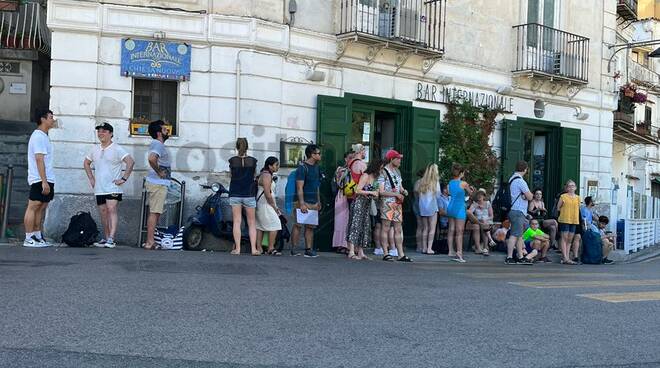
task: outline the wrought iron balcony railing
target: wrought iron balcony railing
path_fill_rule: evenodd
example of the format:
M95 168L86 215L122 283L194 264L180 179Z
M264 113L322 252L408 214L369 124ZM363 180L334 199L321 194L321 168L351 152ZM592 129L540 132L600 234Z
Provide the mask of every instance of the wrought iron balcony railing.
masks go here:
M50 54L50 32L46 25L46 11L44 6L37 2L23 2L18 7L18 11L8 12L0 12L0 48L23 49L31 49Z
M588 38L535 23L513 26L516 34L516 58L513 72L517 74L527 74L543 76L555 80L562 80L585 85L588 81L589 63L589 42Z
M431 54L444 54L446 0L340 0L340 26L338 38L352 38L369 40L373 42L385 41L409 48L414 48L419 52Z
M621 17L627 21L632 21L637 20L637 10L638 0L617 0L617 15Z
M628 67L629 78L638 85L649 87L660 87L660 75L641 64L638 63L630 59Z

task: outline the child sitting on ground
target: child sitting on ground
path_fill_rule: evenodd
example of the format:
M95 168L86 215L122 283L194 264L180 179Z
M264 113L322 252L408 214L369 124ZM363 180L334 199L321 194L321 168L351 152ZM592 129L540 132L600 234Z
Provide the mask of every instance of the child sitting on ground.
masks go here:
M540 229L538 220L534 219L530 221L530 226L523 234L523 238L526 252L527 252L526 258L533 260L540 252L539 261L548 263L551 262L547 257L547 253L550 242L550 237Z
M606 216L600 216L598 219L598 229L601 236L602 244L602 251L603 257L602 264L611 264L615 262L609 259L608 260L608 255L614 248L615 240L615 236L610 233L605 231L605 229L609 223L609 218Z

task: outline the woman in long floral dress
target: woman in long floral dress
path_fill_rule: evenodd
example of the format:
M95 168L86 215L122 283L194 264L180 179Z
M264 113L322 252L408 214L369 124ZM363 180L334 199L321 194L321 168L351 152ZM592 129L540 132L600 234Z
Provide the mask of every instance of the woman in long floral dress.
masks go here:
M377 187L375 183L381 172L383 165L382 161L374 159L369 164L367 168L361 176L355 192L355 199L351 202L350 210L347 239L349 247L348 259L370 259L364 254L364 249L370 246L372 233L370 215L373 201L377 199L379 194Z

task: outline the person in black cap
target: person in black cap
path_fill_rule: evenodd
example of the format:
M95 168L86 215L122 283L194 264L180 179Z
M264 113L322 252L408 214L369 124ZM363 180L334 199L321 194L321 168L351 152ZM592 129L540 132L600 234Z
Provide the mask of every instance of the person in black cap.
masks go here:
M114 128L109 123L105 122L95 127L100 144L94 147L85 158L83 165L92 188L96 197L96 201L103 225L104 237L98 242L94 243L95 247L115 248L115 237L118 221L118 204L122 199L122 186L128 181L134 166L134 160L126 150L112 141ZM125 172L121 171L124 163L126 167ZM92 171L92 163L94 167Z

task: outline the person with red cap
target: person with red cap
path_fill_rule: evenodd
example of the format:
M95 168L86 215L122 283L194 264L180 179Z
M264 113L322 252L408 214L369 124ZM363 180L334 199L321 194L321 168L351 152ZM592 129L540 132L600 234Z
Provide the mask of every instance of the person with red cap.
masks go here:
M410 258L405 255L403 247L403 232L402 228L403 216L403 211L402 206L404 197L408 195L408 191L402 186L402 178L399 169L403 155L395 150L389 150L385 156L387 164L378 180L381 200L381 205L380 209L382 224L382 231L381 235L384 250L386 251L383 260L388 261L393 261L393 256L386 252L388 248L393 250L396 248L398 255L398 261L405 262L413 262ZM390 236L390 227L394 229L393 236Z

